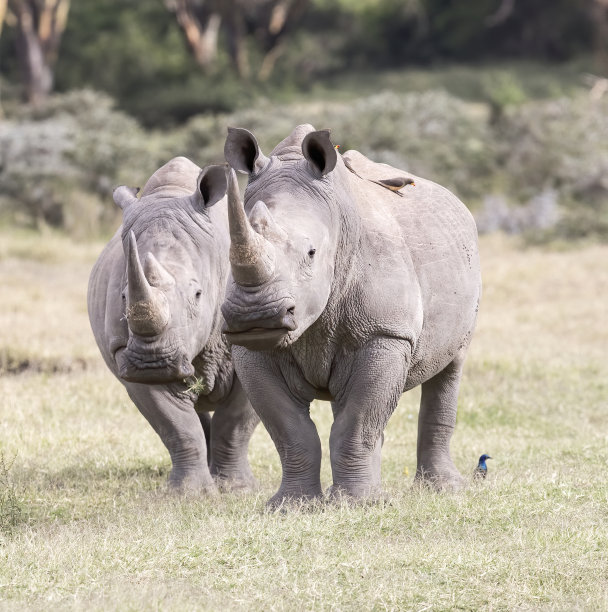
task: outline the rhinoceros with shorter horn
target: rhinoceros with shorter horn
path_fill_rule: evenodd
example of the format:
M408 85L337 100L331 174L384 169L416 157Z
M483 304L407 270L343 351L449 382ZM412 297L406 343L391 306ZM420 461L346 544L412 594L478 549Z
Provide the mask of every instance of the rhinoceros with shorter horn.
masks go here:
M227 162L250 176L242 203L233 171L228 186L231 274L223 307L225 335L233 345L232 355L239 377L278 450L283 472L280 488L269 504L277 505L288 499L321 496L320 469L321 447L317 431L308 411L314 398L331 401L334 418L329 441L333 483L329 494L345 494L356 498L374 495L380 490L380 463L384 429L403 392L422 384L418 431L416 478L439 488L459 487L464 483L450 456L449 443L455 426L458 389L465 357L475 325L481 289L476 227L470 212L453 194L435 183L371 161L354 150L339 156L327 132L302 124L266 157L249 131L230 127L224 150Z
M226 166L210 166L202 170L188 159L179 156L157 170L147 182L139 200L136 190L123 186L115 190L114 199L123 211L123 223L100 256L91 273L88 294L89 317L96 341L108 367L124 385L130 397L160 437L170 453L173 467L168 481L173 486L214 491L214 478L232 487L247 488L255 483L247 458L248 443L258 420L234 372L229 349L221 334L221 308L229 266L228 253L229 241L226 205Z

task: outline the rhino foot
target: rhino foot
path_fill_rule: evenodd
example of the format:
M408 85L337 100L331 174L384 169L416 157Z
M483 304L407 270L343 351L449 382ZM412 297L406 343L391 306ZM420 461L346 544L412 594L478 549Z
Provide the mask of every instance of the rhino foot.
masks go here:
M259 487L257 480L252 477L248 477L240 475L234 476L230 476L219 474L215 474L214 478L216 485L220 491L234 493L245 493L257 490Z
M324 501L322 494L284 494L279 491L266 503L266 511L273 512L301 511L312 511L319 508L323 505Z
M174 476L172 473L168 483L169 490L179 494L187 494L191 493L209 496L217 495L219 492L215 482L210 477L199 474L194 474L183 476Z
M416 473L415 480L415 484L426 486L438 492L456 492L465 488L466 482L459 472L455 468L448 470L438 471L419 468Z
M334 484L329 487L326 492L327 498L330 503L338 505L345 504L363 506L384 505L391 502L389 495L379 488L369 489L361 489L351 490L339 485Z

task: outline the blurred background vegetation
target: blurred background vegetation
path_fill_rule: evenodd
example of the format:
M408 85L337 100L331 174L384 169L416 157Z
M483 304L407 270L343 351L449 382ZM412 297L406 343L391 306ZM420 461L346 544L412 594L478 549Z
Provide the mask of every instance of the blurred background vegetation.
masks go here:
M175 155L186 155L200 165L221 161L226 125L238 125L254 131L266 152L302 121L329 128L342 151L355 147L369 156L439 182L454 190L476 214L480 231L500 230L524 235L528 240L577 239L608 240L608 0L479 0L475 2L428 0L147 0L0 0L0 224L41 229L55 228L80 239L107 234L120 222L110 194L117 184L142 185L155 169Z

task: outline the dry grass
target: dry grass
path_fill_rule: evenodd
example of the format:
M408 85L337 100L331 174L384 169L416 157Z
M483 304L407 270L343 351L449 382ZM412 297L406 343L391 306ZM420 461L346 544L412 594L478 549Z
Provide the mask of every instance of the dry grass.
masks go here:
M189 609L272 610L479 610L608 610L608 366L605 359L608 342L608 247L594 246L562 251L520 250L513 241L491 236L482 242L485 290L479 324L463 383L453 455L462 472L469 475L482 451L492 454L488 479L457 495L438 495L410 488L414 470L418 391L405 395L387 429L383 469L388 501L366 506L319 506L276 515L264 512L264 502L277 486L280 473L275 451L265 431L256 431L249 456L261 488L257 494L209 499L166 495L164 485L170 463L164 447L127 398L120 385L101 367L86 320L84 297L87 274L100 245L80 247L56 241L48 257L24 257L17 247L0 249L0 283L3 288L0 315L0 347L11 354L21 353L33 363L42 355L51 361L82 359L90 368L54 372L36 368L0 377L0 452L17 458L9 474L21 511L17 527L0 534L0 609L175 610ZM327 405L318 402L312 410L326 447L331 417ZM324 457L323 480L329 485L328 461Z

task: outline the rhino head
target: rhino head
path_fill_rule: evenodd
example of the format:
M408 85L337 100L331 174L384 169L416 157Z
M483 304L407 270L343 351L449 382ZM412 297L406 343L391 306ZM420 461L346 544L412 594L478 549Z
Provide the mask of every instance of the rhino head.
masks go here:
M235 169L246 173L250 176L243 203L240 196L235 173L231 170L228 182L228 210L231 245L230 252L231 276L222 310L225 320L223 331L229 342L257 350L285 347L293 343L320 317L328 302L334 277L335 259L339 241L336 209L332 206L333 184L329 175L337 163L337 154L329 138L329 130L316 131L310 125L302 125L277 146L269 159L263 155L253 134L244 129L229 128L225 149L226 160Z
M209 229L209 208L224 197L226 190L226 171L224 166L209 166L202 171L186 158L176 158L155 173L147 183L141 199L136 198L137 191L123 186L114 191L114 199L123 211L122 243L126 262L121 295L123 316L128 328L128 338L116 338L111 348L120 378L130 382L159 384L180 381L194 374L193 361L206 345L213 328L219 322L219 302L223 294L223 279L218 259L224 257L223 245L216 244L218 238Z

